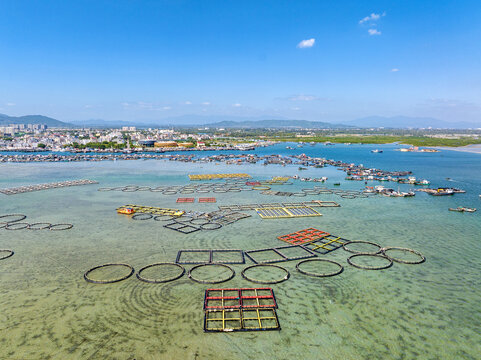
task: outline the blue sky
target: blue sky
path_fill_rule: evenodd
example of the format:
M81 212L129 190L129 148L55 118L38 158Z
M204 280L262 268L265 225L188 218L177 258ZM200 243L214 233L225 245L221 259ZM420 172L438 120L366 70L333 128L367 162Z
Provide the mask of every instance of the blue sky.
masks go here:
M109 120L155 120L187 114L256 117L277 117L337 122L373 115L429 116L451 121L481 121L481 1L299 1L129 0L28 1L20 0L2 0L0 4L0 112L11 115L42 114L67 121L97 118Z

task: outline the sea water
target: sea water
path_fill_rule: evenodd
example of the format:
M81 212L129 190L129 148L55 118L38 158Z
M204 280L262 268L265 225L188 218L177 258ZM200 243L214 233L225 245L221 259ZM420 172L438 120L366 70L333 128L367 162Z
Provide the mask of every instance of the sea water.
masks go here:
M342 189L361 190L365 183L344 180L345 173L332 167L299 171L297 165L230 165L211 163L185 163L162 160L105 162L0 164L0 188L84 178L97 180L100 184L46 190L8 196L0 195L0 214L22 213L28 216L25 222L71 223L75 227L66 231L0 230L0 249L12 249L16 254L0 262L0 359L400 359L478 359L481 352L481 276L481 213L450 213L447 208L461 206L480 207L481 181L481 158L478 154L444 151L437 153L405 153L397 151L398 145L308 145L288 151L283 144L252 151L259 154L307 154L389 170L412 170L415 176L431 180L433 186L451 186L465 189L468 193L436 198L420 192L413 198L390 198L379 196L369 198L345 199L331 193L302 197L283 197L264 195L258 191L181 195L166 195L148 191L126 192L117 191L101 192L98 188L133 184L151 186L189 184L188 173L249 173L256 180L277 176L328 177L327 186L339 181ZM276 237L309 227L313 227L352 240L370 241L385 246L397 246L415 249L426 257L426 262L418 265L394 264L390 269L377 271L361 270L348 265L347 258L352 254L340 249L319 257L336 261L344 265L344 273L330 278L309 277L297 272L294 261L278 264L292 273L289 280L273 286L277 300L281 331L203 333L203 302L205 289L215 287L259 287L239 276L245 265L231 265L237 274L230 282L217 285L199 285L186 277L162 285L140 282L135 276L118 283L103 285L87 283L82 276L89 268L106 263L128 263L136 269L155 262L174 262L179 249L258 249L286 245ZM337 201L342 207L319 209L324 216L292 219L262 219L253 211L244 211L252 216L217 230L183 234L163 227L164 223L151 220L137 221L116 213L115 208L128 203L200 211L214 211L220 205L304 201L311 200ZM273 186L273 190L297 192L320 184L295 180L292 185ZM177 204L177 197L217 197L216 204ZM257 270L256 277L273 276ZM383 149L384 153L370 153L373 148ZM411 185L398 185L404 191ZM397 183L383 183L396 188Z

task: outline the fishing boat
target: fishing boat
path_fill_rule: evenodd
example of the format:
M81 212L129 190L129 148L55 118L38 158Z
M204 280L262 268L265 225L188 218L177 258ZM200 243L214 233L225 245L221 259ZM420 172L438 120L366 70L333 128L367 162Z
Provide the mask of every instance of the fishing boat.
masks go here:
M472 213L476 211L478 209L474 208L460 207L462 206L455 208L449 208L449 211L462 212L468 212Z
M377 149L373 149L375 150L371 150L371 153L383 153L383 150Z

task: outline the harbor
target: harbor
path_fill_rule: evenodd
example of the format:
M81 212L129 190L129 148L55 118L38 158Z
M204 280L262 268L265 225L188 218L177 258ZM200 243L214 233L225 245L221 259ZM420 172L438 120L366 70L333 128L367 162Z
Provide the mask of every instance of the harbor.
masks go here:
M2 188L54 183L85 178L99 183L85 186L60 187L3 197L5 214L24 214L32 229L11 223L12 230L0 229L4 248L1 281L9 290L26 280L36 292L35 298L43 298L55 289L60 293L54 298L36 304L26 312L31 297L17 296L12 289L5 294L3 304L10 310L3 318L3 331L19 328L15 319L27 324L32 333L46 326L54 327L53 334L61 340L61 346L42 336L46 351L66 354L75 345L84 356L109 357L117 336L128 346L132 346L140 335L147 348L163 345L166 358L177 356L187 330L191 329L191 346L180 351L183 357L193 357L197 351L207 357L211 356L202 345L208 335L213 354L232 343L243 349L249 344L281 349L287 354L308 356L309 349L286 347L284 342L296 333L301 316L303 330L312 332L315 340L321 341L323 334L313 331L320 325L338 339L350 339L358 349L366 352L390 345L394 339L403 336L403 347L389 352L429 354L406 334L430 334L430 352L445 351L444 340L447 336L461 340L458 329L464 329L475 342L477 329L465 326L469 308L450 308L448 312L440 305L457 299L460 279L447 274L466 271L461 284L475 282L478 275L461 249L439 253L439 247L449 241L451 234L435 224L441 222L453 228L466 245L478 252L479 217L477 213L462 215L447 210L461 205L474 209L479 201L479 173L473 170L465 174L452 171L450 164L458 159L444 156L418 164L396 161L396 153L385 146L382 160L363 165L362 169L383 169L384 175L429 179L431 189L446 188L446 183L466 192L444 197L434 197L422 192L409 199L399 201L364 190L391 184L403 192L427 187L420 185L373 181L369 184L345 180L347 167L367 162L358 158L365 150L362 146L337 147L317 145L306 149L297 157L259 153L245 154L206 154L191 161L180 155L179 161L166 158L156 160L43 162L39 169L36 162L6 162L0 180ZM214 319L223 312L226 316L232 312L221 308L204 310L202 305L206 289L252 289L256 286L251 280L271 283L258 286L271 288L275 295L277 320L261 319L261 328L273 326L271 331L248 330L233 322L221 326ZM422 257L404 250L384 250L390 257L410 262L425 261L416 265L402 264L369 254L351 257L359 252L381 255L378 248L406 248L420 253ZM283 216L293 208L313 208L323 216ZM323 357L338 348L334 340L318 352ZM57 331L53 325L67 317L70 330ZM49 231L50 224L72 224L68 231ZM22 341L14 332L7 332L13 349ZM255 356L254 350L234 351L235 357ZM373 336L358 332L364 325L376 330ZM383 333L385 321L402 326ZM43 206L33 213L27 205L33 201ZM405 317L406 311L420 316L415 323ZM82 339L93 334L96 340L92 344L82 343ZM134 209L133 214L116 213L122 207ZM293 195L275 195L269 192L303 194L301 200ZM449 323L450 327L442 331L432 327L433 323L443 326ZM304 312L320 314L310 318L295 314ZM203 197L214 197L216 202L199 202ZM204 180L191 180L188 175L202 175ZM214 337L219 329L229 338ZM476 293L467 293L467 298L472 304ZM226 281L215 287L204 282ZM340 308L349 321L339 320ZM242 311L241 318L250 319L251 313ZM168 335L154 338L152 334L160 331ZM409 289L410 299L398 296ZM28 280L32 273L38 274L36 282ZM34 351L29 345L23 345L24 352ZM466 160L476 164L477 158L467 156ZM32 183L33 174L44 181ZM281 267L251 266L257 263ZM381 314L383 322L370 315ZM138 350L137 355L147 354L148 350ZM307 170L299 171L299 160ZM177 201L190 196L194 201ZM309 211L292 215L313 215ZM277 152L276 146L263 151ZM449 352L455 352L462 347L454 346ZM25 257L36 260L24 264ZM78 314L79 306L87 311ZM21 262L25 270L17 271ZM207 306L216 306L213 299Z

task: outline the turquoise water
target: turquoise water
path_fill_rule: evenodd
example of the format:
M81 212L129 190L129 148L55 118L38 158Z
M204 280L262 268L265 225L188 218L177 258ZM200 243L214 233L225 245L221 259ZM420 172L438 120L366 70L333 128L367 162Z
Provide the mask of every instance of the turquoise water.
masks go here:
M479 273L481 266L480 213L468 214L448 212L448 207L465 206L479 207L481 190L481 155L448 151L433 154L397 152L394 145L320 145L288 150L282 144L255 151L260 154L309 154L391 170L412 170L417 177L431 180L433 186L454 186L467 190L466 194L435 198L422 193L411 199L377 197L366 199L344 199L332 194L299 198L270 196L254 192L182 195L165 195L149 192L97 192L98 187L134 184L150 186L188 184L187 173L246 172L259 179L285 175L328 176L327 187L340 180L342 189L361 189L363 182L344 182L345 173L329 167L298 172L297 166L197 164L162 161L126 161L87 163L0 164L0 187L6 187L83 178L97 180L101 184L50 190L0 197L1 214L24 213L28 222L73 223L74 229L61 232L0 229L0 248L15 250L15 256L0 262L0 358L11 359L327 359L478 359L481 352L480 316L481 284ZM282 330L269 332L203 333L203 307L204 289L211 287L256 287L239 275L245 265L232 265L237 276L225 284L211 286L194 283L186 277L167 284L145 284L132 277L122 282L106 285L88 284L83 279L83 273L91 267L108 262L125 262L137 269L154 262L174 261L179 249L214 248L254 249L285 245L275 237L311 226L353 240L368 240L387 246L409 247L422 252L428 260L420 265L394 264L391 268L380 271L359 270L347 264L348 253L341 249L321 257L341 262L346 268L341 275L330 278L306 277L295 270L296 261L280 264L292 273L289 281L273 286L279 306L278 315ZM306 201L311 199L334 200L342 207L320 209L323 216L312 218L263 220L250 210L251 217L216 231L201 231L187 235L163 228L161 223L150 221L134 221L115 213L115 207L129 203L212 212L221 204ZM176 204L177 196L217 196L217 204ZM319 184L296 181L293 185L277 186L277 190L296 192ZM384 154L369 153L372 148L384 148ZM256 272L257 277L276 275Z

